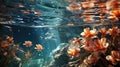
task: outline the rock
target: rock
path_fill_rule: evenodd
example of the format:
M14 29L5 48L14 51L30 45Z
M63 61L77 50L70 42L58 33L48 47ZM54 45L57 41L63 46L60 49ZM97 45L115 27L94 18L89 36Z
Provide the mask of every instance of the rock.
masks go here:
M48 66L49 67L61 67L67 64L68 64L70 58L69 57L67 54L68 44L67 43L63 43L61 44L54 50L53 50L52 54L54 59L55 60L51 62Z
M56 49L52 51L51 55L53 58L54 60L46 67L78 67L82 62L83 58L84 58L90 54L83 49L80 51L80 56L79 57L71 58L68 56L67 52L69 45L70 44L64 43L63 43L59 45ZM85 65L84 64L84 66L85 66ZM86 67L87 67L87 66L86 65Z

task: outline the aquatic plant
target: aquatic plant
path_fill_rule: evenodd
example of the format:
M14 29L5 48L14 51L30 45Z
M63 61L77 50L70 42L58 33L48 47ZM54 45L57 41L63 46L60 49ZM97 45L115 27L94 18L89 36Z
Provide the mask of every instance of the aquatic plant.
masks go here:
M116 65L120 65L119 63L120 61L120 52L119 54L120 48L120 43L119 45L120 37L120 32L119 30L120 28L119 28L115 26L113 26L111 30L111 28L107 28L109 29L105 31L104 32L105 28L102 28L97 31L95 32L97 33L92 34L91 35L90 30L89 28L85 28L84 30L85 31L81 33L81 34L83 38L83 39L79 41L83 41L83 44L82 42L78 44L75 43L73 44L70 43L69 47L67 52L70 57L71 58L80 57L79 55L81 55L81 50L83 50L83 49L87 52L85 53L89 52L90 53L88 57L87 55L86 58L81 57L82 58L84 59L80 61L82 61L89 66L93 66L98 65L97 63L100 59L104 59L104 61L105 61L109 62L106 64L115 66ZM77 45L82 45L80 46L75 46ZM112 31L114 28L114 32ZM106 58L106 61L105 59L103 58ZM73 41L75 41L74 39ZM72 44L72 48L71 46Z
M43 49L42 45L38 44L37 44L35 48L37 50L34 50L35 52L32 51L31 53L31 48L35 49L32 47L33 45L31 41L24 41L26 42L22 44L24 45L29 49L25 50L21 48L23 47L20 47L20 44L15 44L14 42L14 38L10 36L6 36L8 37L0 37L0 57L1 55L0 62L0 66L5 66L3 67L11 66L11 64L16 64L17 66L18 67L23 67L21 66L29 62L29 60L30 62L33 57L34 56L38 54L39 53L35 51L39 51L43 50Z
M117 0L112 0L108 1L102 0L91 0L79 1L73 0L69 0L67 1L71 4L65 8L69 9L68 10L74 13L76 13L82 11L81 16L79 18L83 17L84 22L90 23L92 22L94 23L101 22L95 25L97 26L91 25L93 26L91 31L89 27L84 28L84 30L81 34L82 38L80 41L79 45L81 45L82 46L76 47L78 44L73 44L70 43L69 48L73 49L74 51L70 51L70 49L69 49L68 50L68 55L72 55L73 56L72 59L78 57L76 58L81 57L80 59L81 59L81 62L80 62L78 67L81 67L83 63L84 64L87 65L84 67L93 67L98 65L100 67L99 62L105 62L107 66L107 67L112 66L120 66L120 52L119 54L120 48L120 43L119 45L120 37L120 30L119 25L114 25L117 23L119 23L120 17L119 1ZM82 57L81 52L80 51L84 49L86 53L90 53L88 56L87 54L85 58ZM98 12L94 12L95 7L96 8L100 11ZM99 17L99 21L95 19L93 19L97 16ZM103 28L99 28L100 27L99 24L102 25ZM79 51L75 52L76 49L79 49ZM76 56L76 54L77 52L77 55L81 55L80 56ZM107 23L107 26L103 25ZM97 27L98 27L97 31L95 28ZM72 47L70 46L75 47L76 48L70 48ZM106 19L107 21L107 22L105 21ZM84 58L82 60L81 58ZM74 41L76 40L71 40ZM109 15L106 15L107 14ZM110 22L112 23L109 23ZM108 26L110 27L107 27ZM70 57L71 59L71 56Z

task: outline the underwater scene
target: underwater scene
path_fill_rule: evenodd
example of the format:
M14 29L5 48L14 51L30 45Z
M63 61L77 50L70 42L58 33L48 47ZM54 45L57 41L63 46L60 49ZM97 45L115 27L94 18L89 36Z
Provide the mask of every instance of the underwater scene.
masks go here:
M0 0L0 67L120 67L120 0Z

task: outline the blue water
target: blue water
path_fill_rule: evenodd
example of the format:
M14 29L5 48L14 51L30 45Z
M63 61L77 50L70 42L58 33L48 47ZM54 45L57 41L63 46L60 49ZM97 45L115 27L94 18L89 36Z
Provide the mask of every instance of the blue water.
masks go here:
M14 40L16 44L20 44L20 48L27 52L28 48L27 48L23 45L24 41L26 41L28 40L33 42L33 46L30 49L31 53L36 54L34 55L33 55L31 59L26 63L21 65L24 67L41 67L45 66L46 67L53 59L51 54L54 49L56 49L59 44L64 43L68 43L69 40L77 36L79 36L81 31L83 31L83 27L79 26L74 26L70 27L65 25L69 23L69 22L78 25L76 24L81 24L82 19L72 18L69 16L74 16L74 13L70 12L71 11L66 10L66 7L69 3L64 0L1 0L1 5L6 5L6 6L5 10L2 10L0 11L4 13L2 14L7 14L8 16L12 16L12 21L10 24L6 24L4 25L0 28L1 33L0 35L8 35L14 37ZM40 11L42 14L39 16L33 14L35 13L31 12L28 14L23 14L22 11L25 11L33 9L33 7L35 11ZM39 52L36 52L34 48L36 44L40 44L39 43L43 46L43 50ZM15 5L16 4L21 4L26 7L23 8L19 8L13 5ZM7 65L10 67L15 67L15 65ZM18 55L19 57L19 54Z
M31 53L34 54L32 57L27 63L23 64L23 67L34 67L36 64L36 67L41 67L45 66L51 62L52 60L53 62L52 54L51 56L52 51L56 49L59 44L64 43L68 43L69 40L75 38L73 37L79 36L79 34L82 30L84 28L77 26L79 27L66 27L68 26L64 27L36 27L38 28L32 27L25 27L13 25L9 26L11 28L8 28L8 26L4 25L3 24L2 28L0 28L1 29L3 28L4 30L0 30L2 31L0 32L5 32L4 35L6 35L13 36L14 38L14 40L16 44L20 44L20 48L21 48L25 51L26 51L29 49L23 45L24 41L28 41L28 40L33 42L33 46L30 49ZM39 43L43 46L43 50L39 52L36 52L36 50L34 48L36 44L40 44ZM7 31L7 32L5 31L6 29ZM80 31L75 31L78 30ZM19 58L19 53L18 56ZM11 67L10 64L9 66Z
M65 1L67 0L1 0L0 3L0 5L6 6L7 7L2 10L0 10L0 13L5 14L1 17L5 17L3 16L6 15L5 18L9 19L9 17L12 17L12 19L9 24L6 21L1 24L4 24L0 26L0 36L6 35L11 36L14 38L15 44L20 44L20 48L25 51L26 51L29 49L23 45L24 41L32 41L33 45L30 49L30 52L33 54L29 61L23 64L22 63L22 67L47 67L47 65L54 60L52 54L52 53L60 44L65 43L69 43L67 42L75 37L80 37L80 33L82 32L85 27L90 27L90 25L83 25L83 19L79 18L76 18L76 16L81 12L75 13L71 12L65 9L67 5L68 7L69 3ZM23 11L32 10L33 8L36 12L37 11L41 12L41 15L36 15L32 12L28 13L30 14L25 14L21 12ZM40 44L43 46L43 50L39 52L36 52L36 50L34 48L36 44ZM24 8L19 8L14 5L16 4L20 4L24 6ZM70 26L66 25L69 23L74 24L74 26ZM16 67L14 64L13 66L9 64L8 67ZM22 53L18 54L18 58L20 55ZM20 58L22 58L21 56Z

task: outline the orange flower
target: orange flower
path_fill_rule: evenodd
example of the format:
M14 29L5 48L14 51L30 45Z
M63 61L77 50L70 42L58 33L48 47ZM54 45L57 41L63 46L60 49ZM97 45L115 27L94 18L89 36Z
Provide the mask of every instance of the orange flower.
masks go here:
M94 50L93 46L86 46L83 48L87 51L92 52Z
M73 41L74 44L81 44L81 42L80 38L76 37L75 37Z
M79 53L79 50L75 49L68 49L67 52L70 56L70 57L74 58L72 57L78 57Z
M116 10L114 10L113 9L112 14L118 18L120 17L120 9Z
M2 41L0 47L4 49L5 48L8 46L9 46L9 45L8 41Z
M120 59L120 53L117 51L113 50L112 52L111 50L111 55L106 56L106 59L112 63L112 64L116 64L117 60L119 63Z
M111 50L111 54L116 60L120 61L120 53L117 51L113 50L112 52Z
M97 55L89 55L86 59L85 58L83 62L86 64L95 64L99 58Z
M105 35L107 31L106 30L105 28L102 28L100 31L101 34L104 35Z
M13 37L8 36L7 39L7 41L11 43L14 42Z
M101 40L97 40L93 43L95 44L94 51L105 51L106 49L109 45L110 44L106 43L106 38L101 38Z
M93 41L94 40L91 40L87 41L84 48L86 51L90 51L91 52L92 51L96 52L100 52L104 53L106 50L106 49L109 45L110 44L106 43L106 38L101 38L101 40L97 39Z
M43 48L41 44L36 44L36 45L35 49L39 51L41 51Z
M84 30L85 31L80 34L84 37L85 37L90 34L90 29L89 28L85 28Z
M112 63L112 64L116 64L116 62L114 58L110 55L109 55L105 57L107 58L106 59Z
M86 38L87 37L91 37L96 35L96 30L95 29L91 30L89 28L85 28L84 30L85 31L81 33L82 36Z
M30 41L25 41L24 45L27 47L31 47L32 46L32 42Z
M119 30L117 26L115 26L111 29L110 29L106 32L109 32L107 33L113 36L115 36L119 34Z

